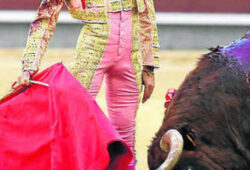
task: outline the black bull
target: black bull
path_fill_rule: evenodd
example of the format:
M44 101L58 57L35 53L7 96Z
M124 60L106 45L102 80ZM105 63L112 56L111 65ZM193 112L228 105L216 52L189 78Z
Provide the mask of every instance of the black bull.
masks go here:
M166 111L162 125L156 135L148 151L148 165L151 170L157 169L192 170L250 170L250 85L249 81L250 69L250 36L248 33L244 38L224 48L218 47L210 50L211 52L203 56L198 63L196 68L188 75L178 90L176 95ZM176 144L176 141L184 143L179 145L179 147L181 153L179 158L175 155L177 151L173 151L170 156L171 145ZM176 136L171 141L167 133L171 129L176 129L179 133L180 139ZM159 167L165 162L167 168ZM173 163L167 162L167 156ZM174 158L179 160L172 161Z

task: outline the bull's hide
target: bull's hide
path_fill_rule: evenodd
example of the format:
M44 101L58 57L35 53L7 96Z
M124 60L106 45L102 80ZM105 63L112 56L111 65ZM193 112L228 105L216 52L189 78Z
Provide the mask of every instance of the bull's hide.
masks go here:
M1 101L0 106L0 170L88 170L121 169L126 170L130 161L132 158L132 154L127 146L116 133L112 126L96 103L89 94L80 84L66 69L62 64L56 64L40 73L34 77L34 80L50 84L48 88L40 85L35 85L18 91Z

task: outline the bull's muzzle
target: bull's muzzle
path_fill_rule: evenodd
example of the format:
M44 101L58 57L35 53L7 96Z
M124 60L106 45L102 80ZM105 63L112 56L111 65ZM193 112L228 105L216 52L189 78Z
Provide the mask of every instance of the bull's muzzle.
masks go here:
M155 170L171 170L175 165L178 161L181 155L183 148L183 140L182 136L177 130L173 129L169 130L163 135L163 136L160 142L160 146L163 151L168 152L168 156L160 167Z

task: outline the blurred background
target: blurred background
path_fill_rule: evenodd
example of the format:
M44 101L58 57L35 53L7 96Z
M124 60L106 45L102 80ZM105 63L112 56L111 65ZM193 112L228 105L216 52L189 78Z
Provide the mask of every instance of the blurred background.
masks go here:
M250 25L249 13L250 11L250 0L170 0L154 0L157 13L157 18L161 45L161 49L203 49L215 45L227 43L239 37L249 29ZM0 47L24 47L30 23L34 18L35 12L40 3L40 0L23 0L19 1L13 0L0 0ZM76 42L79 31L83 23L77 21L71 18L65 7L64 10L60 15L60 17L55 34L51 42L50 47L75 47Z
M250 30L250 0L154 0L155 4L159 34L161 48L160 69L156 70L155 89L151 99L144 104L140 105L137 116L137 125L136 142L137 158L138 162L137 167L138 170L147 170L147 149L154 135L158 130L162 122L164 115L164 109L165 95L168 88L178 88L181 83L189 72L194 68L201 55L207 53L208 48L219 45L223 46L241 37L245 33ZM4 94L15 80L21 69L21 56L26 43L29 27L35 16L41 0L24 0L20 1L12 0L0 0L0 96ZM57 62L63 61L66 66L70 65L78 36L83 23L71 18L65 6L64 11L61 12L55 33L52 38L50 45L42 61L41 70ZM98 103L106 114L105 93L104 86L97 98Z

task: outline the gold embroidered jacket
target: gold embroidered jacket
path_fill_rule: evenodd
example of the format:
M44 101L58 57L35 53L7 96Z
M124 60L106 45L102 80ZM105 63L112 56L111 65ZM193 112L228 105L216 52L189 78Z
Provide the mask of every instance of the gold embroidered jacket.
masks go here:
M82 9L80 0L42 0L40 7L39 7L37 15L34 21L32 22L27 42L27 44L22 57L22 64L24 70L37 70L40 64L40 60L45 52L48 45L51 37L54 32L58 18L60 12L62 8L64 3L66 4L70 13L72 17L80 20L86 23L101 23L99 24L107 23L108 12L115 12L125 10L130 10L133 8L137 8L139 12L140 29L141 41L140 46L142 54L142 64L157 67L159 67L159 60L158 62L159 55L158 53L159 45L155 13L153 0L86 0L86 9Z

